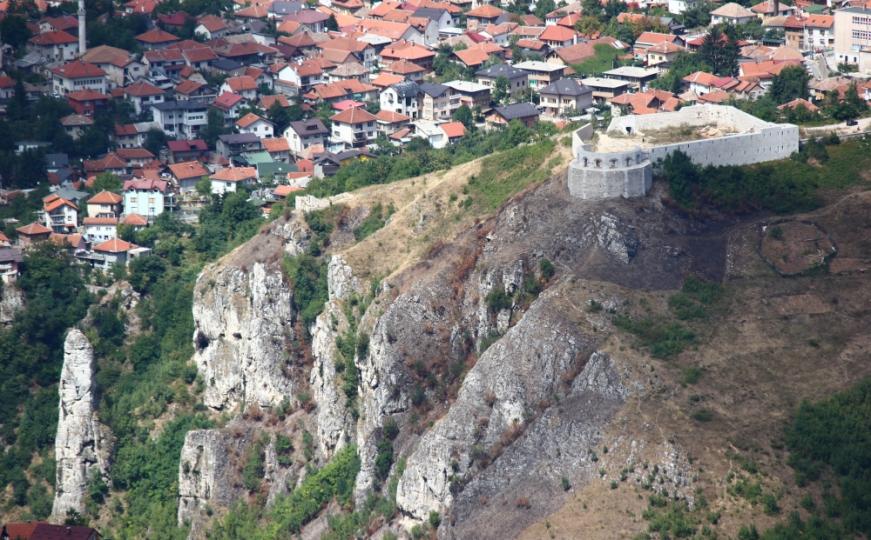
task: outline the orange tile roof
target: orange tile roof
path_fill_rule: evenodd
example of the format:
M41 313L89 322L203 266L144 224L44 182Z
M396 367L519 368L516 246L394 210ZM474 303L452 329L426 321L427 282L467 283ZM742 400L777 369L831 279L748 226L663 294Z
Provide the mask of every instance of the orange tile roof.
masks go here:
M108 191L104 190L99 193L88 199L87 204L117 204L121 203L123 199L122 196L115 193Z
M279 185L273 190L273 194L278 197L285 197L294 192L303 190L303 188L295 186L285 185Z
M353 125L375 121L376 117L363 108L358 107L354 107L341 112L331 117L331 121Z
M471 47L462 50L454 51L454 55L465 65L471 67L476 67L481 65L488 61L490 57L490 53L489 53L483 49L476 47Z
M16 230L19 234L27 236L33 236L38 235L47 234L51 233L51 230L38 222L34 222L27 225L17 228Z
M405 78L401 76L397 75L393 73L381 72L378 76L374 78L371 82L372 85L382 88L386 88L393 85L405 80Z
M73 202L63 198L57 198L52 200L44 205L44 212L52 212L57 209L61 207L66 206L77 210L78 208Z
M210 179L228 182L240 182L257 178L257 169L254 167L229 167L218 170L212 175Z
M571 41L575 39L577 35L575 31L565 27L557 25L552 25L547 27L538 38L542 41L554 41L562 43L562 42Z
M246 75L231 77L226 79L225 82L235 94L247 90L257 90L257 84L255 79Z
M30 39L29 42L34 45L41 46L52 46L76 43L78 38L62 30L55 30L38 34Z
M256 114L250 112L245 115L236 121L236 125L241 128L245 128L249 127L259 121L267 122L271 124L272 123Z
M286 138L280 137L273 138L265 138L261 139L261 143L265 151L272 153L277 152L284 152L289 151L289 144Z
M159 44L168 43L181 40L180 38L159 28L154 28L136 36L135 39L141 42L151 44Z
M146 218L138 214L132 213L134 214L129 214L124 217L121 222L122 224L134 226L146 226L148 223Z
M488 4L484 4L470 10L466 13L466 17L480 18L485 19L495 19L502 15L504 11L498 7Z
M199 161L189 161L169 165L169 168L174 177L180 181L186 179L197 178L208 175L208 171Z
M378 122L392 124L392 123L407 122L410 120L410 117L394 111L385 110L381 110L374 116Z
M93 247L94 251L98 251L110 253L119 253L126 252L137 247L136 245L125 241L119 238L113 238L113 239L103 242Z
M445 133L449 139L461 137L465 135L465 125L461 122L456 121L443 124L439 126Z

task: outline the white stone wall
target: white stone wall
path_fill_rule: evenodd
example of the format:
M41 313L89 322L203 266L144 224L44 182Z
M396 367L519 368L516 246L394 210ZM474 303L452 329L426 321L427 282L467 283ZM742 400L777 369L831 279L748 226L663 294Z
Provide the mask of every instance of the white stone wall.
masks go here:
M606 153L593 152L589 146L584 146L577 153L569 169L567 181L570 194L575 197L586 200L590 200L621 197L627 198L645 196L652 184L652 166L647 154L639 149L624 152Z
M694 163L705 166L745 165L785 159L799 150L799 131L797 126L786 124L771 124L772 127L766 128L760 132L732 135L719 138L691 141L653 147L649 151L651 161L656 163L675 151L679 150L687 154Z

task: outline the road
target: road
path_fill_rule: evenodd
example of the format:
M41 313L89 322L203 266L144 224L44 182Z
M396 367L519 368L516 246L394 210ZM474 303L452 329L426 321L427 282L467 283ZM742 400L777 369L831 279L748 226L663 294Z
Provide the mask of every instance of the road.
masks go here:
M871 117L857 119L858 124L854 126L847 126L845 122L805 128L800 128L800 136L803 141L811 138L823 136L835 132L840 136L851 135L856 135L862 133L867 133L871 132Z

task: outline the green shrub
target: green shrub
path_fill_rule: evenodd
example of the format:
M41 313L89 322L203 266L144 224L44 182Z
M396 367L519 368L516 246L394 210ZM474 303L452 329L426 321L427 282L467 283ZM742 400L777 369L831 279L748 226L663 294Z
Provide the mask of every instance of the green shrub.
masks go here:
M683 369L681 376L681 384L685 386L695 384L699 381L703 373L703 368L696 366L692 366Z
M435 511L431 511L428 516L428 523L432 529L437 529L441 522L441 518L439 513Z
M277 434L275 441L275 450L278 463L283 466L288 466L292 464L292 458L293 446L290 438L282 434Z
M296 312L302 320L307 333L328 300L327 281L327 262L304 253L295 257L285 257L283 267L285 274L292 285L293 293L293 305Z
M614 318L615 326L634 335L639 339L642 346L648 349L654 357L665 358L677 355L696 340L695 334L690 330L676 323L656 319L649 317L638 319L633 319L626 316L619 315Z
M497 313L506 309L511 309L513 302L512 297L505 292L501 287L496 287L487 295L485 301L491 313Z

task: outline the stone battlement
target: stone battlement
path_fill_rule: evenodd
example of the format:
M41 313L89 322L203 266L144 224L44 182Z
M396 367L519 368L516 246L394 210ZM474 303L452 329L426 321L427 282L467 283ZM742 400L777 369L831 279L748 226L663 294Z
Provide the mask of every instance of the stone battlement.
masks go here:
M797 126L790 124L777 124L764 121L730 106L700 105L683 108L679 111L619 117L613 120L599 142L608 144L594 144L594 133L591 124L584 125L573 134L573 150L574 158L569 167L568 188L573 196L583 199L644 196L652 186L653 166L673 152L682 151L696 164L704 166L743 165L783 159L798 151L799 130Z

